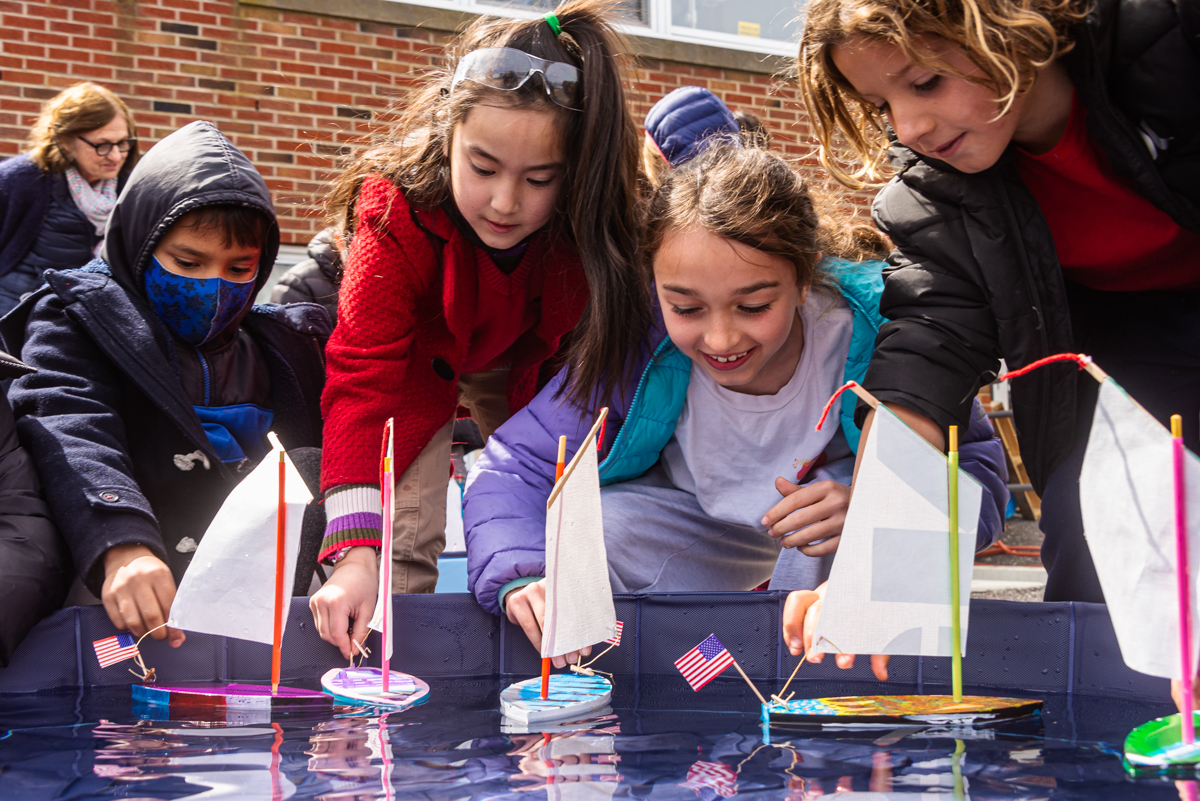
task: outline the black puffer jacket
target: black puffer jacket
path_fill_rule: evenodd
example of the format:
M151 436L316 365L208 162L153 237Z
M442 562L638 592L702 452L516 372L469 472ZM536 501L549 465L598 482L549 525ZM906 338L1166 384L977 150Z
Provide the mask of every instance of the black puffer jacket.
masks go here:
M0 667L6 666L12 654L35 624L61 606L67 595L72 574L67 548L53 523L41 490L37 472L29 453L19 444L13 414L6 398L0 395ZM5 353L0 351L0 379L11 379L30 373L32 369Z
M880 311L892 321L882 327L864 385L881 400L898 403L931 418L943 427L968 424L972 398L980 386L994 379L1002 357L1012 369L1050 354L1075 350L1066 287L1049 227L1036 201L1016 173L1011 150L992 168L970 176L898 145L891 152L898 174L877 196L873 211L876 222L894 241ZM1200 232L1200 39L1200 0L1100 0L1087 21L1076 28L1076 48L1063 59L1082 103L1088 108L1088 134L1102 147L1116 173L1129 179L1141 194L1189 230ZM1051 366L1013 383L1013 405L1025 462L1038 491L1070 448L1076 407L1073 365Z
M113 211L101 259L77 270L47 270L46 284L0 321L0 337L38 372L18 379L9 391L21 440L34 457L51 509L86 587L99 597L103 575L101 555L112 546L137 543L146 546L167 563L178 581L195 552L184 540L200 541L217 511L243 474L220 461L181 382L178 347L147 301L142 279L157 243L185 213L210 205L236 203L259 209L275 220L268 190L252 164L213 125L197 121L164 138L139 162ZM331 329L325 310L312 304L270 305L256 306L240 323L261 351L269 377L273 427L286 449L319 446L322 433L320 398L324 383L323 348ZM272 224L262 248L256 290L266 282L278 248L278 228Z
M338 293L342 272L342 260L335 244L336 228L330 227L318 233L310 242L307 249L309 258L296 264L283 275L272 290L271 302L284 304L307 302L317 303L325 307L331 319L336 323L338 303Z

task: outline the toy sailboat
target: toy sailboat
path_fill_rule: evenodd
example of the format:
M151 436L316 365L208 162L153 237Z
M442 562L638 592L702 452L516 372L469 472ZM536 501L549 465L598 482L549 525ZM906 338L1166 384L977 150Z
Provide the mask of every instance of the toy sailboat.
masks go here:
M1013 378L1050 361L1074 361L1101 383L1080 477L1080 504L1085 534L1124 662L1130 669L1152 676L1181 680L1183 713L1151 721L1134 729L1125 740L1124 755L1130 768L1167 769L1178 766L1193 770L1200 765L1200 744L1196 743L1192 687L1200 644L1193 623L1197 614L1197 584L1188 557L1200 549L1200 458L1183 447L1180 416L1172 418L1172 431L1167 430L1085 355L1061 353L1007 374Z
M781 697L787 686L763 706L763 721L775 724L826 725L895 725L900 722L968 724L1029 715L1041 707L1040 700L962 696L961 659L965 652L974 543L982 497L981 485L958 467L956 427L951 429L949 454L942 454L852 381L842 390L851 389L877 409L871 429L861 446L863 451L853 494L811 646L813 653L951 656L953 696L881 696L788 700Z
M542 637L542 676L512 684L500 693L501 710L505 717L525 724L576 716L606 706L611 699L612 683L594 671L549 675L550 659L616 637L617 627L604 543L596 439L608 412L604 408L569 465L564 466L565 438L560 439L559 467L556 482L547 502L546 527L546 609Z
M286 579L295 575L304 508L313 497L273 432L270 435L272 451L233 489L207 530L176 593L169 617L170 625L183 630L260 642L272 645L272 677L271 686L221 683L197 685L133 685L133 698L152 705L184 708L212 714L221 710L288 710L329 707L332 701L321 692L280 686L280 650L287 618ZM273 563L274 571L263 569Z
M376 607L368 626L381 634L381 668L359 667L336 668L325 673L321 680L322 688L339 702L385 707L395 711L401 711L429 700L429 687L427 683L411 675L390 669L390 661L393 651L393 633L391 580L393 541L393 501L395 478L393 466L394 440L393 419L386 422L384 435L385 445L381 471L382 523L383 542L381 553Z

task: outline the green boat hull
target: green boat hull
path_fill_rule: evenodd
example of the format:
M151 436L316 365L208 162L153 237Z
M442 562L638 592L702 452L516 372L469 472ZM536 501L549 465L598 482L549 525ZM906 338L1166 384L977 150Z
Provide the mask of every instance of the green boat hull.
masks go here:
M1174 769L1193 773L1200 764L1200 741L1186 746L1182 741L1181 715L1176 714L1150 721L1139 726L1127 735L1124 746L1124 753L1127 769L1134 773L1148 771L1169 771ZM1194 714L1197 731L1200 731L1200 711Z

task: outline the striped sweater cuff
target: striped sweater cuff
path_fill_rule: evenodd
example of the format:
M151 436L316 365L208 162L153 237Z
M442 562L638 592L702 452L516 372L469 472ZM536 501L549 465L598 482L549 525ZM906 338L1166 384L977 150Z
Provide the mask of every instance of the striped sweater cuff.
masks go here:
M328 563L329 558L342 549L361 545L379 548L382 543L382 497L379 485L347 484L332 488L325 495L327 525L317 560Z

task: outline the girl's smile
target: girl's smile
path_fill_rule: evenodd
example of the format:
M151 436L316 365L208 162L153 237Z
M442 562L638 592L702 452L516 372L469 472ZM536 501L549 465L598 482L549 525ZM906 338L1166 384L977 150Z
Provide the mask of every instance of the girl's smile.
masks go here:
M798 323L797 308L804 303L808 290L797 287L795 267L788 261L701 229L669 231L653 260L656 287L670 340L725 388L748 394L767 395L776 393L793 377L803 349L803 326Z

